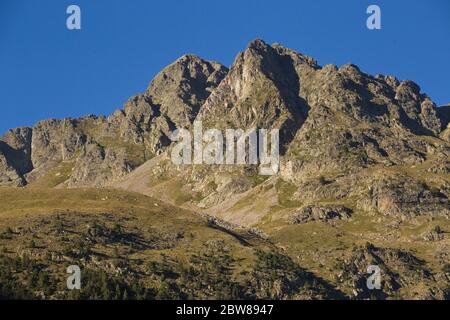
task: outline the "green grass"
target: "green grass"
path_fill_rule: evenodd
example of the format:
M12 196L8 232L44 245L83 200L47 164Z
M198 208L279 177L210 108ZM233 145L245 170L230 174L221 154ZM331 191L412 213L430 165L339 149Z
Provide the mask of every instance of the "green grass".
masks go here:
M110 213L119 216L131 216L137 219L136 223L142 226L182 232L186 235L181 246L168 250L154 250L150 252L137 252L133 255L136 258L166 253L176 257L183 257L188 252L193 253L203 247L205 242L212 239L223 240L231 250L242 246L234 237L217 229L207 227L205 219L189 211L166 204L153 198L134 193L116 190L100 189L36 189L28 188L22 189L0 188L0 198L9 200L0 202L0 232L10 227L14 229L19 225L23 226L24 220L56 215L57 214L68 214L76 218L79 214L100 215ZM251 249L242 248L238 250L236 258L245 259ZM255 240L254 246L265 245Z
M278 201L280 206L284 208L290 208L297 207L301 206L302 202L295 200L292 199L295 193L298 189L298 187L291 183L284 181L280 179L277 183L276 186L278 197Z
M41 177L36 180L37 181L32 182L29 186L35 188L53 188L63 183L69 179L72 173L75 164L72 160L67 162L61 162L58 166L47 172Z

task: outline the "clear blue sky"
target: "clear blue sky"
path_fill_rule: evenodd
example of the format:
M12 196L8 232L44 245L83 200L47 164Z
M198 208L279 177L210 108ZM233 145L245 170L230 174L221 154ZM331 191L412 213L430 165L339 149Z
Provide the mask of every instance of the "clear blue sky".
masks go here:
M202 0L70 0L0 0L0 134L9 128L25 125L32 125L39 120L49 118L77 117L88 114L109 114L121 107L128 97L144 90L157 72L183 54L192 53L230 65L239 51L243 50L248 42L259 37L269 43L278 42L316 58L322 65L332 63L339 65L350 62L359 65L363 71L374 74L378 73L395 75L401 79L413 79L438 104L450 103L450 0L381 1L377 0L315 1L285 0L230 0L224 1ZM70 31L66 29L66 7L71 4L80 5L82 12L82 31ZM382 10L382 31L371 31L366 28L366 9L369 4L378 4Z

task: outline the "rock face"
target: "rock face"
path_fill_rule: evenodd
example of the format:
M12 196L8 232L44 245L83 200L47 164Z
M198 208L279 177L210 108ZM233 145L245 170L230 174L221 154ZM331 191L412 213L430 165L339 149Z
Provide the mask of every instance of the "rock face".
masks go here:
M127 160L124 150L115 151L114 149L108 148L104 148L96 144L89 144L84 146L80 156L77 161L73 172L68 182L68 187L83 186L102 185L114 178L121 177L132 171L132 167Z
M32 135L32 143L31 147L32 151L31 158L34 169L38 171L46 171L48 167L53 166L59 163L73 158L83 145L87 142L87 138L85 134L76 129L76 120L69 119L59 120L52 119L40 122L33 128Z
M0 143L0 180L0 184L4 186L20 186L24 184L24 181L17 171L9 162L7 156L6 156L4 151L1 151L1 149L2 149L6 148Z
M20 128L9 130L0 141L0 185L21 186L25 184L25 181L23 175L32 169L31 152L31 148L32 132L31 128Z
M207 100L201 110L197 119L212 127L240 129L259 128L280 128L283 142L289 142L306 117L309 108L300 96L299 78L295 69L294 61L289 55L281 54L277 49L266 44L259 39L249 44L245 52L238 55L227 76ZM298 63L310 63L315 66L313 60L309 58L298 56Z
M336 220L346 219L350 218L352 213L351 209L345 207L341 205L332 205L330 206L308 206L302 209L297 213L296 213L292 219L292 224L299 224L308 222L313 221L317 221L330 222Z
M450 142L450 105L446 105L439 108L438 109L438 113L441 120L442 126L443 131L441 132L440 137L448 142Z
M165 68L151 83L145 95L151 97L153 103L159 106L162 114L166 114L169 119L176 127L181 128L189 127L197 115L205 101L227 74L228 69L220 64L215 62L207 62L194 55L185 55L172 64Z
M378 163L412 164L424 161L428 144L415 136L426 135L436 136L440 133L442 125L435 106L425 95L421 94L418 86L409 80L400 82L394 78L381 76L374 77L364 74L355 65L345 65L338 69L335 65L329 65L315 71L300 69L300 79L303 97L311 109L306 122L298 132L289 150L292 158L316 158L323 168L347 169Z
M420 89L413 81L401 81L392 76L368 75L352 64L343 65L339 68L334 65L320 66L311 58L277 44L270 46L259 39L248 45L245 51L238 55L228 74L206 100L196 119L203 121L203 128L229 129L274 128L280 129L281 149L281 171L274 179L291 183L296 190L290 196L291 200L303 204L310 204L330 199L352 201L352 209L388 215L411 217L425 214L448 217L448 186L444 181L448 179L450 146L445 140L448 121L446 109L438 108ZM258 180L255 166L203 166L183 167L167 166L164 176L176 177L201 199L196 203L201 207L220 211L235 196L239 198L260 184L268 190L273 182L264 183ZM236 209L240 213L231 220L236 223L247 220L244 211ZM324 182L320 184L320 178L326 178ZM279 198L285 195L278 193Z
M46 120L38 123L32 128L20 128L11 130L0 139L0 185L20 186L38 180L52 169L67 161L75 161L76 165L70 178L67 182L67 186L102 186L111 181L124 175L147 160L160 153L171 144L169 136L176 128L190 127L200 108L211 92L227 74L227 68L215 62L209 62L192 55L185 55L160 72L150 84L146 92L130 98L123 109L115 111L109 118L90 116L78 119Z
M106 117L89 116L78 119L50 120L42 121L32 128L11 129L0 141L0 184L19 186L38 180L65 162L74 162L74 168L65 184L69 186L104 186L171 148L170 134L177 128L191 128L194 120L202 120L204 128L227 129L280 129L281 149L281 172L271 180L292 184L293 192L288 195L290 200L308 206L325 199L352 200L352 209L394 215L416 216L425 214L448 216L448 185L445 181L449 172L448 106L438 108L413 81L401 81L391 76L370 76L351 63L338 68L334 65L319 66L314 59L277 44L269 45L261 40L254 40L243 52L238 54L230 70L215 62L206 61L192 55L185 55L161 71L150 84L145 92L130 98L123 108ZM265 183L263 178L259 180L256 166L211 166L177 167L168 163L154 168L154 178L164 176L176 179L194 193L190 195L194 202L204 208L219 207L231 199L242 195ZM272 189L278 198L284 197L279 190Z

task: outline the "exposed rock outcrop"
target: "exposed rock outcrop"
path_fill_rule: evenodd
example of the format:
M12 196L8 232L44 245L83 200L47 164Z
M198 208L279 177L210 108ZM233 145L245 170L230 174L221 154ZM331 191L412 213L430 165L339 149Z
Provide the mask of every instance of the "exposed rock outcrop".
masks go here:
M351 217L352 210L341 205L335 205L323 206L313 205L302 208L299 212L294 214L292 218L292 224L299 224L308 222L313 221L320 221L328 223L337 220L347 219Z
M228 69L222 65L216 62L208 62L194 55L185 55L161 71L151 83L145 95L151 97L153 103L159 106L161 113L167 115L168 119L178 128L185 128L190 126L196 117L202 106L211 93L223 79L227 75Z
M381 248L368 244L364 247L355 248L354 252L351 257L346 258L339 260L336 264L336 268L343 270L336 276L339 282L348 286L352 283L354 299L369 299L371 298L384 299L388 297L395 297L396 292L403 288L407 287L411 288L411 294L410 299L445 299L445 285L443 284L430 289L422 289L422 285L429 283L433 283L434 277L432 273L426 266L424 262L409 252L396 249ZM374 274L372 269L371 273L367 272L369 266L374 266L380 269L379 277L381 281L381 285L380 289L370 290L367 285L368 278Z
M249 44L245 51L238 54L230 70L215 62L209 62L193 55L185 55L161 71L150 84L145 92L130 98L123 108L106 117L88 116L80 119L46 120L33 127L11 130L2 138L0 147L1 185L23 185L38 179L63 161L75 161L75 167L65 184L73 187L109 184L145 162L171 148L170 134L177 128L190 128L194 120L202 121L204 130L209 128L222 129L280 129L281 167L277 179L291 183L300 191L288 196L294 200L306 205L324 199L341 200L351 196L355 209L393 216L412 217L425 214L448 217L448 186L444 180L449 171L448 107L437 107L415 82L401 81L392 76L368 75L352 64L319 66L314 59L277 44L269 45L260 39ZM203 208L219 206L234 197L239 197L265 181L258 178L258 165L224 166L197 166L183 167L165 163L158 166L154 178L163 176L175 179L193 192L191 201ZM321 176L330 176L330 180L319 184ZM412 174L416 169L422 175Z
M101 186L110 181L119 178L152 157L159 154L170 145L170 135L176 128L189 127L195 118L200 108L211 92L227 74L227 68L215 62L209 62L192 55L185 55L160 72L150 84L146 92L130 98L122 109L116 111L108 117L89 116L77 119L49 120L41 121L32 128L21 128L10 130L0 141L0 185L24 185L39 179L62 162L70 160L77 163L71 177L67 182L67 186Z

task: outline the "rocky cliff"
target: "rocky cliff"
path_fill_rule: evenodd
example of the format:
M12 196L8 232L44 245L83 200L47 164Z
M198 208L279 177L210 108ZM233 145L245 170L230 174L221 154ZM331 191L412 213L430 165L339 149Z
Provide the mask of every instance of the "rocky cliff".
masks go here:
M227 73L227 68L215 62L205 61L193 55L185 55L160 72L151 83L147 91L130 98L123 109L118 110L108 117L89 116L77 119L47 120L40 122L31 128L26 127L10 130L0 139L0 185L23 186L36 180L65 162L74 162L73 172L65 182L69 186L80 186L84 185L101 186L109 181L122 176L154 156L162 152L170 143L169 134L177 128L190 127L201 106L214 88L218 85Z
M70 186L104 186L124 177L134 169L171 147L170 134L177 128L190 128L194 120L201 120L206 128L226 129L273 128L280 129L281 149L281 171L276 178L296 186L300 191L291 196L303 204L327 198L341 199L353 197L357 209L394 214L398 213L417 214L425 212L448 215L448 184L445 180L449 172L448 107L437 108L428 96L420 91L420 87L412 81L401 81L392 76L370 76L351 64L338 67L334 65L319 66L314 59L277 44L269 45L261 40L254 40L235 60L230 70L218 63L206 61L193 55L185 55L161 71L150 84L146 91L129 99L125 106L108 117L89 116L79 119L45 120L30 128L19 128L8 131L0 140L0 185L24 186L52 175L61 174L61 179L50 179L55 184ZM201 207L212 207L255 188L255 166L217 167L199 166L182 168L170 165L158 166L156 175L177 176L190 189L200 195L198 203ZM316 185L311 181L320 177L327 182ZM412 173L406 176L401 172L409 169Z

